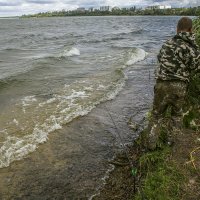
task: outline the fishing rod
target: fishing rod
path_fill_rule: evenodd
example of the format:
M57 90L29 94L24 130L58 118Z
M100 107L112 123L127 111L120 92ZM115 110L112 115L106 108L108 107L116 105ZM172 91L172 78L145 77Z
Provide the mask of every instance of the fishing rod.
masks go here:
M136 179L137 171L138 171L136 167L134 166L133 162L130 157L127 149L124 143L119 130L115 122L115 121L112 116L109 110L105 104L105 108L114 126L119 139L120 139L120 141L124 150L130 166L131 168L131 174L133 175L134 185L134 195L136 192Z

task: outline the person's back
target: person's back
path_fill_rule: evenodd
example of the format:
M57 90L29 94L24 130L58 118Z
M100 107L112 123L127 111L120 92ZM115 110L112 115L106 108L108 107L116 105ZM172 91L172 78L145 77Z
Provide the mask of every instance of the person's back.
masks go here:
M177 27L177 34L171 39L166 42L162 47L158 56L158 67L156 73L156 77L157 81L155 86L154 97L154 104L153 113L158 116L164 115L165 112L168 107L171 106L173 116L174 115L181 115L182 111L185 101L185 94L186 96L188 82L190 81L191 71L196 71L200 69L200 54L197 46L195 42L195 36L192 30L192 19L184 17L179 20Z
M190 32L178 32L176 36L166 42L162 47L158 56L159 67L158 67L156 76L158 80L180 80L189 82L191 70L197 70L199 66L200 60L200 55L198 49L198 47L195 42L195 37L194 33Z
M187 92L188 85L191 79L192 72L195 72L200 69L200 55L198 47L195 43L195 36L192 32L192 19L184 17L179 20L177 28L177 34L171 39L164 43L159 53L158 58L158 67L156 73L156 84L154 88L154 98L152 116L151 120L149 124L148 129L150 133L148 138L147 147L150 149L154 149L159 146L160 140L163 136L160 135L162 131L164 125L164 130L166 131L165 142L168 142L169 144L173 143L173 130L175 125L181 126L183 118L183 110L186 102ZM169 117L169 112L171 117L166 119L166 113Z

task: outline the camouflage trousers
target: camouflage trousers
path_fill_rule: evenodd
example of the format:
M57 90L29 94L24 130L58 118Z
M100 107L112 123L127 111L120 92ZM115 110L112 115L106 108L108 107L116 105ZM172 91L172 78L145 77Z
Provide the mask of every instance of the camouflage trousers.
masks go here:
M175 133L174 129L181 130L182 126L183 118L183 109L186 103L187 88L187 84L181 81L160 81L158 79L154 88L154 98L152 116L148 126L149 135L148 135L146 147L152 150L157 147L161 147L163 143L164 144L173 144L175 139ZM167 115L170 109L170 114L168 117Z
M187 83L186 83L182 81L163 81L157 80L156 84L154 88L154 95L153 110L152 114L154 119L158 119L165 116L166 113L168 108L172 109L170 114L173 116L178 117L182 116L183 112L183 108L185 104L187 91Z

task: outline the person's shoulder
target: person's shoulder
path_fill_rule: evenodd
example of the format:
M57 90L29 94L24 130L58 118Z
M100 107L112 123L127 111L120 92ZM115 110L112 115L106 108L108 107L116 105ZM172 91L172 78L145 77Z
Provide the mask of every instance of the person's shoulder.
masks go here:
M185 44L184 40L176 35L173 37L173 43L179 46Z
M181 43L178 41L173 37L164 42L164 45L163 43L162 48L166 49L168 48L172 49L170 48L175 48L175 47L180 45Z
M184 40L180 37L177 35L175 35L173 39L174 46L176 46L177 51L186 52L188 52L191 47L191 44Z
M173 38L171 38L167 40L162 44L162 48L160 49L164 48L168 48L167 47L173 44L173 40L172 42Z
M174 37L173 37L169 39L163 44L173 44L174 42Z

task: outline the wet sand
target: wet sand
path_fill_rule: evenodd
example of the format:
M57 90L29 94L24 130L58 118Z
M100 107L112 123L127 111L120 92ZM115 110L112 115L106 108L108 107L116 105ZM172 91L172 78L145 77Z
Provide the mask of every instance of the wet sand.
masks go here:
M154 70L153 66L145 65L137 65L126 71L128 78L125 86L115 99L101 104L86 116L80 117L65 125L62 129L50 134L47 142L39 146L37 150L29 155L24 160L16 161L6 168L0 169L0 199L27 199L25 200L34 199L40 200L51 199L87 199L92 195L96 193L98 189L105 183L105 177L108 170L113 168L108 161L114 157L118 152L122 150L119 139L116 133L116 129L111 120L107 110L108 109L114 119L123 138L123 142L130 143L138 136L126 125L130 118L134 121L139 122L142 120L151 105L152 99L152 87L154 82L153 78L149 78L149 69L152 76Z

